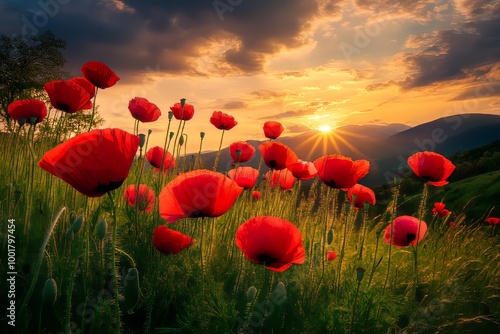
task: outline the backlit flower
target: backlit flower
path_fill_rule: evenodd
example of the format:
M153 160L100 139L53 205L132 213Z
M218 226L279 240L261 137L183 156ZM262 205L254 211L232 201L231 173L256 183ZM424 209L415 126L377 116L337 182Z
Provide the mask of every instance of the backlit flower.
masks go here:
M47 111L45 103L41 101L34 99L27 99L25 100L18 100L13 102L9 104L7 109L10 117L15 120L19 122L24 118L25 124L29 124L31 119L33 118L35 119L34 124L39 123L46 117Z
M445 205L444 203L436 202L434 204L434 209L433 207L432 211L434 215L438 215L440 217L444 217L448 216L451 212L447 209L445 209Z
M210 119L210 123L214 125L217 129L222 130L229 130L236 126L238 124L237 123L234 119L234 117L227 114L223 113L220 111L214 111Z
M429 182L429 184L436 186L442 186L448 184L447 179L455 169L455 165L449 160L443 156L437 153L425 151L426 152L419 152L414 154L408 158L408 164L416 175Z
M262 155L264 161L269 168L277 170L281 170L286 168L295 164L298 160L297 156L293 150L284 144L280 142L265 142L259 145L259 149Z
M136 185L130 185L125 189L124 194L124 200L126 200L129 205L133 207L137 206L138 212L142 213L145 212L150 212L153 210L155 202L155 194L153 190L146 185L142 184L139 187L139 191L136 191Z
M190 120L193 116L195 111L193 105L187 104L185 103L183 107L181 107L181 103L175 103L174 106L170 107L170 108L173 113L174 117L178 120Z
M288 168L292 173L294 177L300 180L308 180L313 178L317 175L317 171L315 166L313 162L305 161L299 159L296 163L288 167Z
M293 186L296 180L296 179L293 175L288 169L277 171L279 170L273 170L266 173L265 178L265 179L269 182L270 188L275 188L278 184L281 190L288 190L292 189Z
M427 230L427 224L423 221L419 221L419 219L411 216L401 216L396 218L393 222L393 231L391 231L391 225L388 225L385 230L384 240L388 245L391 241L391 233L392 235L392 244L400 248L406 246L410 245L415 245L422 240Z
M294 264L303 264L305 260L305 249L302 242L302 235L296 226L289 221L279 218L268 216L261 216L250 219L238 227L236 234L236 244L250 261L259 264L264 264L267 269L278 272L283 272Z
M140 138L120 129L97 129L74 137L45 153L37 165L66 182L83 194L90 197L98 197L120 187L127 177L139 145Z
M237 163L237 162L241 163L249 161L253 156L255 152L255 147L248 143L243 141L237 141L239 142L234 142L229 146L230 154L233 160L233 164Z
M352 188L349 188L348 193L348 198L351 203L352 203L353 199L353 195L355 195L354 207L357 209L362 208L364 207L364 203L368 203L373 206L376 202L374 191L369 188L365 186L359 184L355 184Z
M102 89L108 88L116 84L120 79L107 65L101 62L95 61L91 61L86 63L81 67L81 71L84 77L95 86Z
M153 243L155 248L159 251L164 254L176 254L188 247L192 244L195 240L189 236L182 234L182 233L168 228L164 225L159 225L153 232Z
M151 122L156 121L160 117L161 113L160 109L154 104L150 102L146 99L141 97L136 97L130 101L128 107L132 117L144 123L147 122Z
M348 189L352 187L363 177L368 174L370 163L366 160L360 160L352 161L352 159L338 154L333 154L320 157L313 162L318 172L319 178L328 186L334 188Z
M86 89L77 83L67 80L56 80L48 82L44 85L44 89L48 94L51 104L55 109L70 113L74 113L80 110L87 110L92 108L92 103L90 100L90 96Z
M231 169L228 173L228 177L234 180L240 186L246 189L250 189L255 186L256 183L259 176L259 171L251 167L246 167L248 166L242 167L241 166L234 169Z
M284 129L281 123L274 121L267 121L266 123L265 121L263 128L265 136L270 139L276 139L280 136Z

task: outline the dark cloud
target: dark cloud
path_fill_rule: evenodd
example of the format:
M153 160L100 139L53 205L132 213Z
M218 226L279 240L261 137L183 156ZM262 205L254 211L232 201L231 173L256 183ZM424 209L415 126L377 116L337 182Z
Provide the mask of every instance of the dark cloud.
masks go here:
M468 88L461 93L450 100L451 101L458 101L463 100L474 99L487 98L495 96L500 96L500 82L493 82L485 81L481 83Z
M315 111L305 110L300 110L296 111L286 111L272 116L273 119L278 119L291 118L301 116L314 114ZM269 119L269 116L265 116L265 117L258 118L261 120L265 120Z
M306 132L311 130L310 128L304 125L292 125L287 127L287 131L291 133L299 133Z
M358 8L369 11L379 16L389 16L393 17L402 16L426 20L434 11L437 2L433 0L355 0L355 3Z
M437 31L432 34L425 34L412 37L412 44L417 46L417 50L405 53L402 58L408 68L409 74L400 85L406 89L431 85L435 83L471 78L478 80L492 75L500 62L500 5L496 5L489 13L488 18L469 22L456 29L444 30ZM469 11L474 12L472 6Z
M149 67L160 67L163 72L192 75L215 74L197 66L197 60L204 52L222 49L219 53L210 54L215 64L223 62L226 66L215 66L209 70L223 69L222 74L261 72L268 57L282 50L303 46L306 41L302 34L322 11L315 0L292 0L285 2L264 0L242 1L210 1L204 0L170 1L111 0L103 1L71 1L64 5L59 5L54 14L40 6L39 1L32 1L1 3L0 26L2 33L22 33L26 28L26 21L30 22L38 32L49 29L69 43L65 56L69 61L69 70L76 73L83 63L90 60L99 60L109 64L117 72L137 72ZM37 25L35 13L46 16L47 21ZM222 9L215 9L216 2L225 4Z

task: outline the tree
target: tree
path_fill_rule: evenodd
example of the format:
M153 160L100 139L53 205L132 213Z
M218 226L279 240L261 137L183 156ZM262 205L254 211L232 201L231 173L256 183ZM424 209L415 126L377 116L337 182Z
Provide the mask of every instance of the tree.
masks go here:
M56 36L49 31L39 35L29 36L18 36L14 37L3 35L0 36L0 123L10 131L13 125L7 111L8 105L12 102L19 99L38 98L42 100L46 100L46 96L43 90L43 85L47 82L59 79L68 79L70 74L62 69L66 61L63 56L62 52L66 47L66 42L55 37Z

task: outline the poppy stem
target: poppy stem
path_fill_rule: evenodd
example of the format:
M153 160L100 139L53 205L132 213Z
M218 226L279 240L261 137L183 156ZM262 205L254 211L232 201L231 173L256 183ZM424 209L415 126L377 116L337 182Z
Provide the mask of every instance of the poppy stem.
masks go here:
M363 251L364 243L366 235L368 223L368 208L363 208L363 221L362 219L363 229L362 237L361 241L360 246L359 260L362 260Z
M422 197L419 208L419 220L416 239L416 242L413 249L414 249L414 268L415 284L415 289L417 289L419 285L418 262L418 247L420 238L420 234L421 224L423 220L423 217L425 213L425 206L427 201L428 193L428 184L427 181L424 185L423 190Z
M213 171L215 171L217 170L218 162L220 157L221 149L223 141L225 130L222 130L222 133L220 142L219 147L215 160L213 168Z
M167 153L167 143L170 144L169 135L171 123L171 118L168 119L168 124L165 139L163 149L163 154L162 161L160 166L159 180L160 187L158 188L161 188L163 176L163 174L165 166L165 160Z
M89 124L88 132L92 130L95 114L96 106L96 99L98 91L99 88L96 85L96 89L94 97L93 106L91 117Z
M112 237L111 261L112 265L113 279L113 290L115 305L115 314L117 326L117 333L121 332L120 331L120 315L118 293L117 268L116 269L115 252L116 241L117 227L116 212L115 205L112 193L110 191L106 192L111 203L112 215L113 226Z

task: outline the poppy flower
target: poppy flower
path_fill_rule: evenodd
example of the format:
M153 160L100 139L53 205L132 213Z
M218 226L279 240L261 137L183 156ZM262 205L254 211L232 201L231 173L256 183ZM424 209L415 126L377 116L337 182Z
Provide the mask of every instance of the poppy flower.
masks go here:
M129 101L128 108L133 118L134 118L144 123L149 122L154 122L160 117L161 113L160 109L154 104L150 102L146 99L141 97L136 97Z
M449 160L443 156L437 153L425 151L426 152L419 152L414 154L408 158L408 164L416 175L425 180L430 184L436 186L442 186L448 184L447 179L455 169L455 165Z
M426 232L427 228L427 224L423 221L419 221L419 219L411 216L401 216L396 218L393 222L392 244L399 248L410 245L414 245L418 242L422 240ZM388 245L391 241L391 224L386 227L384 239ZM419 222L420 224L420 232L419 229Z
M233 160L232 163L234 164L238 162L241 163L249 161L253 156L255 152L255 147L248 143L243 141L237 141L239 142L234 142L229 146L230 152L230 154Z
M153 243L155 248L159 251L164 254L176 254L188 247L195 241L194 239L177 231L169 229L164 225L161 225L154 229L153 234Z
M75 78L71 78L69 81L73 82L83 87L89 94L90 99L94 98L96 91L96 87L89 81L86 78L82 77L73 77Z
M259 216L250 219L238 227L236 234L236 244L243 252L246 257L251 261L258 264L264 264L267 269L278 272L283 272L289 268L293 264L303 264L305 260L305 249L302 242L302 236L298 228L292 223L284 219L268 216Z
M281 170L286 168L297 162L298 160L297 156L293 150L284 144L280 142L265 142L259 145L259 149L266 164L269 168L277 170Z
M55 80L49 82L44 85L44 89L48 94L51 104L55 109L70 113L74 113L80 110L92 109L92 103L90 100L90 96L86 89L77 83L67 80Z
M374 191L369 188L365 186L359 184L355 184L352 188L349 188L348 193L348 198L351 203L352 203L353 195L355 195L354 207L357 209L362 208L363 208L365 202L371 204L369 205L374 205L376 202Z
M352 187L363 177L368 174L370 163L366 160L360 160L352 161L352 159L338 154L333 154L320 157L313 162L318 172L319 178L328 186L334 188L348 189Z
M46 152L37 165L69 184L81 193L89 197L98 197L120 187L127 177L139 145L140 140L138 136L135 136L120 129L97 129L76 136Z
M444 217L448 216L451 212L447 209L445 209L445 205L444 203L436 202L434 204L434 209L433 207L432 211L434 215L438 215L440 217Z
M214 111L210 119L210 123L214 125L217 129L222 130L229 130L236 126L238 124L237 123L234 119L234 117L227 114L223 113L220 111Z
M153 210L155 202L155 194L153 190L146 185L142 184L139 187L139 191L136 191L136 185L130 185L125 189L124 194L124 198L130 206L135 207L137 204L138 212L142 213L145 212L150 212Z
M175 167L175 160L172 154L168 151L164 154L165 151L160 146L156 146L149 149L146 153L146 158L150 164L158 170L161 168L163 158L165 154L165 156L163 165L164 171Z
M256 190L252 192L251 195L253 199L258 200L261 198L261 192Z
M250 189L254 187L256 183L259 176L259 171L251 167L248 167L238 167L235 169L231 169L228 173L228 177L235 181L240 186L246 189Z
M265 121L263 128L265 136L266 137L270 139L277 139L282 133L284 129L281 123L274 121L267 121L266 123Z
M170 107L170 108L173 113L174 117L178 120L189 120L193 117L194 113L194 106L189 104L185 103L183 108L181 107L181 103L175 103L174 106Z
M41 101L34 99L27 99L25 100L18 100L13 102L8 105L8 113L11 118L19 122L24 118L25 120L25 124L28 123L29 124L32 117L36 118L34 124L40 123L47 115L47 111L45 103Z
M328 261L332 261L336 258L337 254L335 251L327 251L327 259Z
M172 223L182 218L211 217L216 217L220 216L229 210L243 190L237 183L220 173L202 169L180 174L167 184L160 194L159 201L160 215L168 222Z
M289 170L285 169L286 170L281 170L279 171L275 170L270 171L266 173L265 178L270 184L270 188L275 188L278 184L282 190L288 190L292 189L293 186L296 180L296 179L293 175Z
M500 218L494 217L489 217L485 220L488 224L492 225L496 225L499 224L500 220Z
M317 175L317 171L313 163L312 162L304 161L299 159L296 163L288 167L288 168L292 173L294 177L300 180L308 180L313 178Z
M107 65L101 62L95 61L91 61L86 63L81 67L81 71L84 77L95 86L102 89L108 88L116 84L120 79Z
M456 228L456 224L453 222L449 222L450 229L451 228Z

